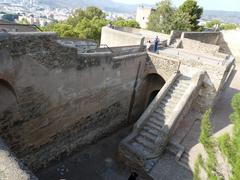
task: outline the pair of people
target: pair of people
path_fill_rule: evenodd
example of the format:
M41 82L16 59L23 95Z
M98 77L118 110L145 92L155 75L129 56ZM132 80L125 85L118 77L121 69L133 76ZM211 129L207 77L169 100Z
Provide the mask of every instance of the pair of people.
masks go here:
M158 37L157 35L154 41L154 45L153 52L156 53L158 49L158 46L160 41ZM150 51L151 45L151 41L149 40L146 44L147 47L146 47L148 51Z

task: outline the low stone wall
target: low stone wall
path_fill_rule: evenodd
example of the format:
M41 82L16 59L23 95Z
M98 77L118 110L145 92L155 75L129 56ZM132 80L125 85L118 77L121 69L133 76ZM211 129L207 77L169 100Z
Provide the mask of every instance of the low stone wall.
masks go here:
M211 44L203 43L199 41L186 38L185 38L181 40L181 45L180 47L187 50L201 52L216 55L219 50L219 46Z
M36 29L38 28L33 25L28 25L13 23L0 20L0 32L34 32L39 31Z
M1 35L0 58L1 56L0 77L11 85L16 95L17 109L13 111L11 106L0 108L0 132L5 141L16 154L18 158L23 160L34 170L46 165L49 161L60 158L62 154L68 154L75 150L93 142L106 135L113 132L122 126L127 123L127 117L134 84L136 79L137 72L139 72L138 80L140 83L144 73L145 64L147 57L147 53L137 53L123 56L113 57L111 53L87 53L77 54L77 49L62 45L56 42L56 35L53 33L12 33Z
M79 53L88 52L89 50L93 50L97 48L97 42L93 40L83 39L74 39L66 38L62 38L56 41L62 44L70 47L77 48L77 49Z
M186 38L199 41L204 43L216 45L218 41L220 34L219 32L183 32L181 38L181 39Z
M170 36L169 34L165 34L157 32L147 30L143 29L132 28L128 27L116 27L117 30L130 33L137 35L139 35L145 37L145 42L150 41L148 40L153 41L156 37L157 35L161 41L168 40L169 40Z
M127 32L120 31L117 29L113 29L108 27L104 27L102 28L101 39L101 43L99 44L105 44L110 47L124 46L128 46L137 45L143 46L144 38L143 36L134 34Z
M129 46L113 47L107 47L103 46L92 51L93 52L109 52L114 54L115 55L122 55L135 53L142 52L144 51L142 47L138 45L134 45L136 46Z

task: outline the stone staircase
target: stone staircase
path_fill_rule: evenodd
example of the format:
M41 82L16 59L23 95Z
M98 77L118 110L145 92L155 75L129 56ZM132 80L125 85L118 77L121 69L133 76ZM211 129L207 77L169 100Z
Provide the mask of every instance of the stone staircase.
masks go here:
M127 159L131 163L128 163L132 166L137 166L134 168L139 168L143 169L148 175L152 169L158 161L162 151L166 148L169 138L177 123L178 118L174 112L181 112L184 108L181 103L189 103L181 100L185 98L190 97L188 93L194 91L194 88L191 88L191 77L186 76L179 74L169 86L162 95L162 98L154 106L153 110L149 111L149 109L145 110L150 112L149 115L143 118L141 117L135 125L132 133L120 143L119 149L120 155ZM139 120L142 118L143 120Z

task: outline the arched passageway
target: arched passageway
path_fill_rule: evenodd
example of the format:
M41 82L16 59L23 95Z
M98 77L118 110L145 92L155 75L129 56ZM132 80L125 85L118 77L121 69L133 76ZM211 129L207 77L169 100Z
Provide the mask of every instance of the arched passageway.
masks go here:
M136 120L137 120L148 106L152 101L164 85L165 84L165 80L158 74L156 73L152 73L150 74L149 74L144 78L139 86L138 91L138 95L137 95L134 107L135 111L133 115L134 115L133 119Z
M153 90L149 96L147 106L151 103L157 94L158 94L159 90L154 90L154 92Z
M150 104L157 94L161 89L164 85L165 84L165 80L158 74L154 73L150 74L148 74L144 79L142 84L143 88L144 89L142 89L145 95L145 97L143 97L145 102L144 101L145 108L143 109L146 109L149 104Z

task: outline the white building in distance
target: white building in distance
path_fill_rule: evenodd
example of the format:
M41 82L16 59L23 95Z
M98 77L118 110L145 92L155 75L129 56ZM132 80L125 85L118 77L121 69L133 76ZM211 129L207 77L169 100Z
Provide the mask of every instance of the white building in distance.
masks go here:
M154 9L153 8L145 7L142 5L143 6L139 6L137 9L136 16L136 20L140 25L141 28L146 29L147 27L148 19L152 11L154 11Z

